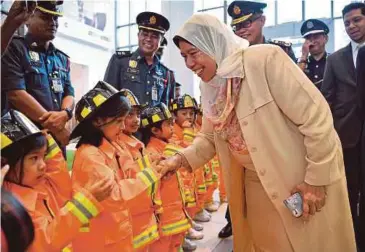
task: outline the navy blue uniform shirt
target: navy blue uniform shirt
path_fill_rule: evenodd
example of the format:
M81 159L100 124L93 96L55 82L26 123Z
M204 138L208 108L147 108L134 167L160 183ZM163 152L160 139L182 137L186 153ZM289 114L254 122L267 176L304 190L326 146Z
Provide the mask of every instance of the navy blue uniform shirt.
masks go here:
M138 48L136 51L132 53L123 51L117 51L112 57L107 68L105 75L104 80L112 85L117 89L127 88L133 92L139 101L141 105L155 106L157 104L161 102L168 104L174 99L175 85L174 73L161 63L157 56L154 57L154 61L152 65L148 65Z
M318 61L311 56L308 57L306 67L304 71L307 76L314 84L318 89L320 89L323 81L324 72L325 70L326 60L329 54L325 53L322 58L318 60Z
M2 94L14 90L24 90L32 96L48 111L60 111L63 98L67 96L74 96L74 89L71 84L70 77L70 63L67 55L58 49L51 43L47 51L42 47L37 45L29 33L24 37L14 37L5 52L1 60L2 71L1 76L2 90Z

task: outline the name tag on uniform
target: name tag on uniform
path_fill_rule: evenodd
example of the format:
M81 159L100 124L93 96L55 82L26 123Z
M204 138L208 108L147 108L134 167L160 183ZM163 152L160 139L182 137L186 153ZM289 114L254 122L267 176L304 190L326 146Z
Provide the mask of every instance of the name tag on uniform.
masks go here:
M52 88L55 94L56 93L62 93L64 92L62 84L59 78L52 78Z
M158 101L158 91L155 85L154 87L153 85L152 89L152 93L151 94L153 102L154 101Z

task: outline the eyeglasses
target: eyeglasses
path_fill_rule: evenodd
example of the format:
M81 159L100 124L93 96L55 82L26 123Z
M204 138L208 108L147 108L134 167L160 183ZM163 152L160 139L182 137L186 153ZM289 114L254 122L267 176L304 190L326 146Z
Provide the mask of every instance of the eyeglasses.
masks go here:
M246 29L251 27L253 22L254 22L258 19L262 17L262 15L259 15L257 16L245 21L232 26L233 31L235 32L243 28Z

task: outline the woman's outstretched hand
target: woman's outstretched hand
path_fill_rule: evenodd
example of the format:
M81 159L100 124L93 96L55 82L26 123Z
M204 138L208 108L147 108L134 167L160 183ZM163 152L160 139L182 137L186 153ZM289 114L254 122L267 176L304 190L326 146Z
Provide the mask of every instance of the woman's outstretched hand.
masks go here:
M163 176L165 176L169 174L169 173L173 173L177 171L180 167L182 163L182 156L180 155L174 155L174 156L167 158L159 162L156 167L156 171Z
M304 182L304 183L300 184L295 188L292 190L292 194L299 192L302 197L303 201L303 216L304 220L309 220L310 215L314 216L313 215L317 212L320 212L323 207L324 207L326 198L326 187L324 186L313 186L308 184Z

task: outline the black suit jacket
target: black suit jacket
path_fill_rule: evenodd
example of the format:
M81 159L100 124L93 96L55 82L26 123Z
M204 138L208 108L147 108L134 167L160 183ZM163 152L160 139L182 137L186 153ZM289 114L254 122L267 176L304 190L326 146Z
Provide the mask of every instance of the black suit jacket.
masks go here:
M354 67L351 44L349 45L335 52L328 57L324 75L323 83L321 89L321 91L329 104L332 112L333 113L334 125L338 133L344 148L350 148L355 146L359 142L360 138L362 125L359 113L357 101L357 90L355 66Z
M365 46L364 46L359 50L357 58L357 65L356 69L357 73L357 94L359 109L359 113L364 121L365 119Z

